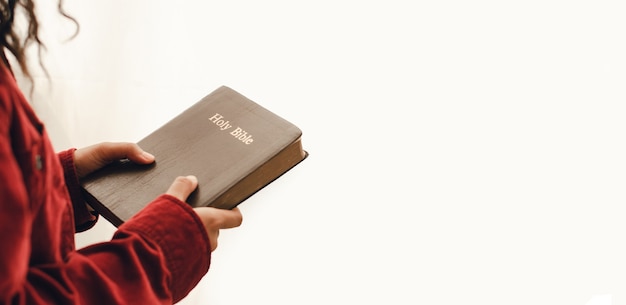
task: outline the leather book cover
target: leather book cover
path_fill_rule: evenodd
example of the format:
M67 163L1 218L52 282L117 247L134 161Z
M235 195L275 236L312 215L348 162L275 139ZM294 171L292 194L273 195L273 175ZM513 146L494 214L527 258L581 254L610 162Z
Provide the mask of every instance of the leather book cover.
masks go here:
M228 87L223 85L138 142L141 148L156 156L156 161L149 165L138 165L126 160L114 163L94 173L82 181L83 192L88 203L115 226L120 225L157 197L165 192L177 176L196 175L199 182L198 187L186 201L194 207L204 206L231 209L279 177L308 156L301 143L302 132L298 127Z

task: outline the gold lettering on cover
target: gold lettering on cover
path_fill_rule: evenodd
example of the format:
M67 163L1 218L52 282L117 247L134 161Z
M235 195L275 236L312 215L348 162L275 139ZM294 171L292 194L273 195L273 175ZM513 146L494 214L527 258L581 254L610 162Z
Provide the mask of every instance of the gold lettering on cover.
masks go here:
M230 123L230 121L222 119L225 118L217 112L216 114L212 116L212 117L208 119L215 124L223 131L228 129L232 127L232 126Z
M254 140L251 134L247 132L240 127L236 127L234 130L228 133L238 140L247 145L251 144ZM224 119L224 116L218 113L217 113L208 119L217 126L218 126L221 131L229 130L233 126L229 120Z
M252 135L247 133L246 131L239 127L233 130L233 131L229 133L242 142L247 145L251 144L253 141Z

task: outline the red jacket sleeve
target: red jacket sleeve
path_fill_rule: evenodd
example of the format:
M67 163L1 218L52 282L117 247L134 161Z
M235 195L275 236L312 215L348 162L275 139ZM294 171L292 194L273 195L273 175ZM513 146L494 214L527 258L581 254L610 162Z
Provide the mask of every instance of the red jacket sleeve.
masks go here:
M95 299L105 304L159 304L164 300L177 302L187 295L209 269L210 259L210 249L206 230L196 214L187 204L169 195L162 195L119 228L110 242L97 244L79 250L71 256L68 262L69 268L74 268L81 271L69 273L69 279L79 291L89 291L95 294L85 294L84 304L94 304ZM150 292L142 295L141 291Z
M94 211L89 209L83 198L79 180L77 176L73 158L75 149L73 148L58 153L58 157L63 168L66 185L72 202L75 225L76 232L81 232L89 229L94 226L98 219L98 214Z

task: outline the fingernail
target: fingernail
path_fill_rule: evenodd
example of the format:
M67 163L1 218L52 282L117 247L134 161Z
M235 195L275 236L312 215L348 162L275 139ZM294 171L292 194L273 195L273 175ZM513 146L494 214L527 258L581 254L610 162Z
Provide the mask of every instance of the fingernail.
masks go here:
M150 160L155 158L154 155L151 154L147 152L143 151L142 154L146 159L150 159Z
M186 178L196 183L198 182L197 177L193 175L189 175L187 176L186 177Z

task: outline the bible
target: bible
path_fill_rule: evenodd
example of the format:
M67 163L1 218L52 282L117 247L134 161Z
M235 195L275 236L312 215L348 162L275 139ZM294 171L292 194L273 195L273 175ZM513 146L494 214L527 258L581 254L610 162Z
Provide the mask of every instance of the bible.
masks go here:
M112 163L86 177L81 183L84 196L89 205L115 226L119 226L168 189L177 176L195 175L199 182L197 189L186 200L193 207L208 206L225 209L232 209L288 171L306 158L309 154L303 148L301 139L302 133L298 127L230 88L223 85L185 110L138 142L139 147L156 156L156 161L148 165L140 165L127 160Z

